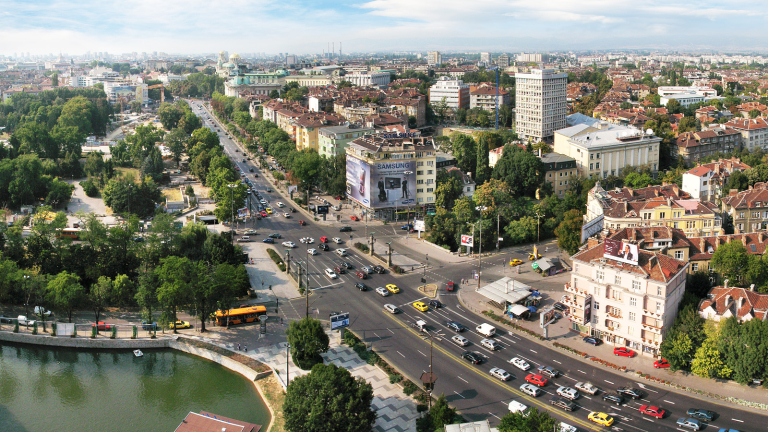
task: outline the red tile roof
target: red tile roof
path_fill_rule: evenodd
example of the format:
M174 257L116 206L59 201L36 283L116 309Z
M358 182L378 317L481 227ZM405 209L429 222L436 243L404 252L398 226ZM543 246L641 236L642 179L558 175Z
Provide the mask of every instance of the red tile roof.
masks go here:
M666 283L672 279L685 268L686 263L663 254L639 249L638 265L634 265L620 262L612 259L605 259L604 265L614 267L629 272L646 276L653 280ZM579 252L571 258L574 261L579 261L591 264L598 262L604 256L604 243L601 243L596 246Z
M745 288L719 286L711 289L707 297L700 302L698 308L700 314L704 316L708 308L713 309L716 314L722 317L736 316L739 321L749 320L755 318L762 320L768 319L768 294L758 293Z

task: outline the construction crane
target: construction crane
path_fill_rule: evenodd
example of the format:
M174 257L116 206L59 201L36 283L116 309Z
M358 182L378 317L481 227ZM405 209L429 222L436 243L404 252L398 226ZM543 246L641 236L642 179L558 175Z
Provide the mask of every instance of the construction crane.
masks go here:
M164 84L160 83L160 84L153 85L146 87L146 90L154 89L159 88L161 89L161 103L164 103ZM140 102L138 103L143 103L142 97L143 97L142 93L144 93L140 91L136 91L136 100Z
M496 70L496 86L495 109L496 113L495 124L495 129L498 130L499 128L499 71L499 66L494 66L486 69L487 71Z

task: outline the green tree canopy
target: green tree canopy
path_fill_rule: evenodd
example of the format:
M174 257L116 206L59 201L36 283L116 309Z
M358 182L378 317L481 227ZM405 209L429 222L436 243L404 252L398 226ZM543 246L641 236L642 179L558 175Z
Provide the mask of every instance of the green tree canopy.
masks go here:
M306 316L305 318L297 321L292 321L287 330L288 342L291 346L290 350L293 361L301 368L305 370L312 369L315 364L322 364L323 360L320 354L326 352L329 347L329 338L319 321Z
M541 160L531 153L521 149L517 146L505 145L502 154L493 169L492 178L502 180L508 185L514 196L533 196L544 178L544 172Z

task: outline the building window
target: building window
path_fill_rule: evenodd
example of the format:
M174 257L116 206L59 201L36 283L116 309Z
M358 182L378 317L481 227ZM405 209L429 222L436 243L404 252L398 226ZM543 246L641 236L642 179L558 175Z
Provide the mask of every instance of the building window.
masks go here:
M630 297L629 300L629 305L635 307L633 306L637 306L637 298L633 297Z
M629 335L633 335L634 333L634 328L632 326L628 326L627 329L627 334Z
M433 174L433 170L427 170L427 175L429 175Z
M603 283L604 281L604 272L600 270L596 270L596 278L598 282Z
M656 305L656 313L661 313L662 311L662 304L659 302L657 302Z
M419 188L421 189L417 189L417 193L423 193L423 188Z
M427 198L427 201L430 202L434 200L434 197L431 197L431 196Z
M641 287L641 285L640 281L636 280L633 280L632 283L632 289L635 291L640 291Z
M693 272L697 272L698 270L698 263L692 263L691 266Z
M678 250L680 251L675 251L674 255L675 259L682 260L683 260L683 256L684 254L682 250Z
M621 291L617 290L611 290L611 294L613 299L618 301L622 301L622 295Z
M434 188L427 188L427 192L430 193L432 193L434 190Z
M657 296L662 296L663 291L661 286L657 286Z
M594 168L594 164L592 163L590 163L590 170L593 170Z
M628 317L629 320L631 321L635 321L636 319L636 314L633 312L629 312Z
M417 170L416 174L419 175L423 175L423 170Z
M417 161L417 167L420 167L424 165L424 162L423 161L419 161L418 163Z
M620 285L621 283L621 276L617 274L616 276L615 274L615 279L614 283L617 285Z

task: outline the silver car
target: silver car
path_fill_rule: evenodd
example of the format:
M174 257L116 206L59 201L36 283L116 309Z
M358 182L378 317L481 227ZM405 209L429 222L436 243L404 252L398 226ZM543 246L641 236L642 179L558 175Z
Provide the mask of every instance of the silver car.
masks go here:
M384 297L389 296L390 294L390 292L384 288L383 287L379 287L374 290L378 293L378 294Z
M530 384L526 383L520 386L520 390L524 393L525 393L533 397L538 397L542 392L539 388Z
M489 370L490 375L502 381L507 381L511 379L512 377L509 373L502 369L493 367L490 371Z
M558 395L570 400L574 400L579 398L579 394L578 391L572 388L564 386L560 386L556 391Z
M451 338L452 342L453 342L458 345L464 347L466 346L470 343L468 339L462 336L456 335Z

